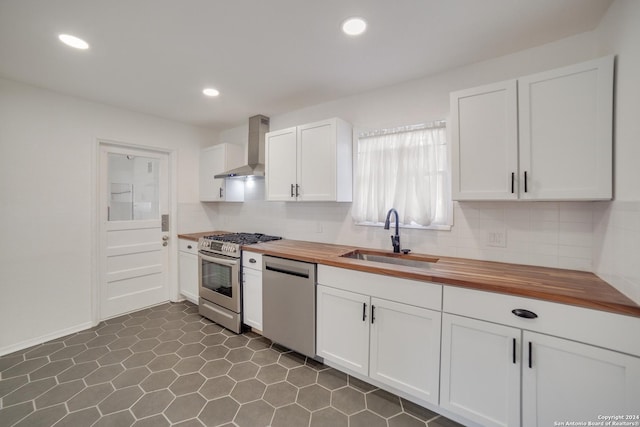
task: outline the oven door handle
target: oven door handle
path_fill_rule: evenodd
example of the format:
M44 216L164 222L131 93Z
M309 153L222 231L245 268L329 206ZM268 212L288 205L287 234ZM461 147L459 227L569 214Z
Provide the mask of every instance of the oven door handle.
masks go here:
M235 259L229 260L222 258L217 257L208 255L204 255L200 253L199 255L203 260L208 261L214 263L220 264L233 267L239 264L239 259Z

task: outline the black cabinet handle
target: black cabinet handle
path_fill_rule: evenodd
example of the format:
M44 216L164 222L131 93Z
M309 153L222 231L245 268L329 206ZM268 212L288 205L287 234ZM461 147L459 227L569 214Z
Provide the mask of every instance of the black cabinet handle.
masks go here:
M512 345L512 360L513 364L516 364L516 338L513 338Z
M522 318L530 319L534 319L538 317L539 316L535 313L531 311L524 309L515 309L511 312L515 315Z
M363 303L362 320L364 322L366 318L366 308L367 304L365 303Z
M514 191L515 175L515 174L513 171L511 174L511 192L513 195Z
M532 342L529 341L528 344L528 350L529 354L528 367L531 368L532 368Z
M291 184L291 189L290 196L293 197L294 197L294 184Z
M528 191L527 182L527 171L524 171L524 192L526 193Z
M372 305L371 308L371 323L373 324L375 320L375 305Z

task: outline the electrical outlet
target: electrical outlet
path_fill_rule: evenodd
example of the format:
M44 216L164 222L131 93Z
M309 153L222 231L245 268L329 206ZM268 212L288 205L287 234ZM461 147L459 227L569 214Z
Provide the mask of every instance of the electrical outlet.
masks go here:
M506 247L506 230L494 230L496 229L487 231L486 238L486 246L497 247Z

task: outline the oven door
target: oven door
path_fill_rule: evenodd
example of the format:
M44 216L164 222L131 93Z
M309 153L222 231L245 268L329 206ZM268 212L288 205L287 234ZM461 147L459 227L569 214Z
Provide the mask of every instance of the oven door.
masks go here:
M236 313L240 313L241 304L239 276L240 266L240 259L212 254L204 254L200 251L199 256L199 296L207 300L230 310Z

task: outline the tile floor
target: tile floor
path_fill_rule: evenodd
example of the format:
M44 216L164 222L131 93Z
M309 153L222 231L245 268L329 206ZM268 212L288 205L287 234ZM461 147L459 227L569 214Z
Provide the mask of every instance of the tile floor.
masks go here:
M0 426L54 426L58 427L107 426L207 426L370 427L426 426L431 427L460 426L454 422L407 401L277 345L254 333L236 335L201 317L192 303L183 302L165 304L103 322L95 328L55 340L18 352L0 357Z

